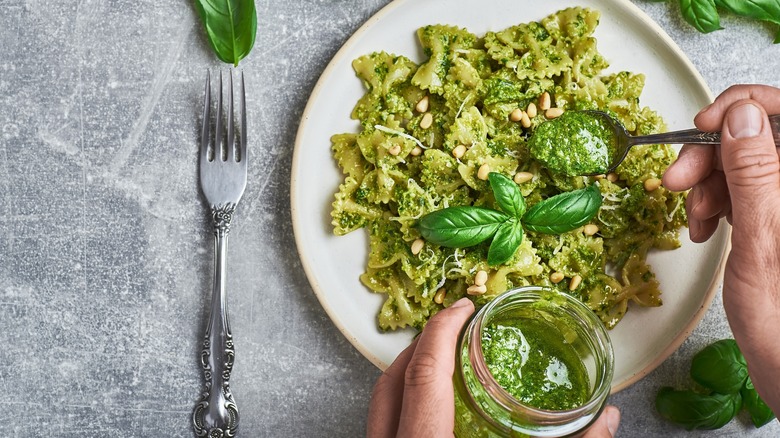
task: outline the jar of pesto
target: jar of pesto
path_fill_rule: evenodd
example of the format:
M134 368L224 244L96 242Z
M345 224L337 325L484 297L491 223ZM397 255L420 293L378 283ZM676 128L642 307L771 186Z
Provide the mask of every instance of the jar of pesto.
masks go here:
M596 419L604 407L610 391L614 362L613 350L605 327L589 308L569 295L546 287L528 286L505 292L478 311L459 336L454 381L456 410L455 435L459 438L490 437L563 437L582 431Z

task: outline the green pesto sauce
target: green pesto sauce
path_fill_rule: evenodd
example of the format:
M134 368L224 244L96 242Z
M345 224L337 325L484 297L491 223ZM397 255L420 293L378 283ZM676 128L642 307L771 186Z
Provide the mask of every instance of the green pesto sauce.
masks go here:
M507 319L490 322L483 330L482 347L485 361L491 373L499 385L517 400L524 404L541 409L554 410L572 409L583 405L587 401L589 394L589 378L583 362L571 344L563 342L564 337L560 330L550 322L538 319Z
M603 119L584 112L574 111L567 111L557 118L546 122L538 126L529 140L529 146L531 155L555 173L560 173L572 176L605 173L616 155L616 136L612 129Z

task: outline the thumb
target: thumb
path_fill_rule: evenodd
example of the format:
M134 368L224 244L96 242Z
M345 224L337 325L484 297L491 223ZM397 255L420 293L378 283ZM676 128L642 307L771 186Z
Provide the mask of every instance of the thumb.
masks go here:
M596 421L594 423L580 438L614 438L616 434L620 420L620 412L615 406L607 406Z
M731 199L733 216L737 216L742 212L761 211L767 199L773 199L780 190L780 165L767 116L763 108L754 101L745 99L735 102L725 115L721 143L721 159Z

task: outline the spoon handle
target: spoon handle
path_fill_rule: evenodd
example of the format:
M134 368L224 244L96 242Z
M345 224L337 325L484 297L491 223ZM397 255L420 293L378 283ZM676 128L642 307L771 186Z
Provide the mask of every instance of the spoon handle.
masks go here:
M699 144L720 144L721 136L721 132L707 132L694 129L675 131L664 133L641 136L629 137L629 145L648 144L680 144L684 143ZM769 116L770 127L774 138L775 145L780 148L780 114Z

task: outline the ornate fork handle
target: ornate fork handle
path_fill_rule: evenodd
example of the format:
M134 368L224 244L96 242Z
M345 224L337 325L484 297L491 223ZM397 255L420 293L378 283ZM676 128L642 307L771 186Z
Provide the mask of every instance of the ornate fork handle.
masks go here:
M236 207L235 202L211 207L215 239L215 263L211 310L201 355L201 364L203 368L205 383L205 390L201 401L195 408L193 414L194 429L198 437L219 438L236 437L239 418L238 410L229 387L229 382L235 355L227 310L226 289L226 261L228 237L232 217Z

